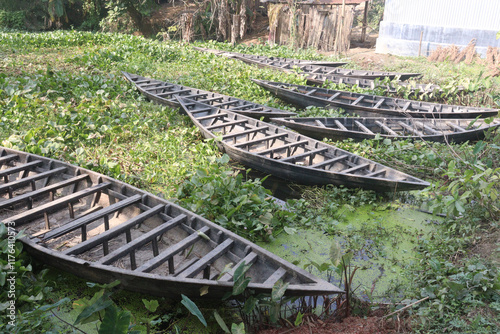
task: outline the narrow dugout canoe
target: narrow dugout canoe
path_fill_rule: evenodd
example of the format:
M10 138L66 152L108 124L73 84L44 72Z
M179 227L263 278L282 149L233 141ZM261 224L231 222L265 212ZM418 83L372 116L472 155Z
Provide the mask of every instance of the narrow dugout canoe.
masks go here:
M139 91L151 100L161 104L167 105L173 108L178 108L179 105L175 97L180 96L226 109L251 117L268 119L274 117L289 117L295 115L295 113L270 107L229 96L171 83L143 77L138 75L123 72L124 77L130 82L134 84Z
M179 101L186 112L206 138L221 138L215 141L220 149L226 153L234 160L251 168L298 183L312 185L324 185L328 184L343 185L350 187L358 187L380 191L400 191L426 188L429 183L367 159L332 146L271 124L256 120L222 109L178 97Z
M192 47L196 50L230 58L239 58L239 57L250 60L256 61L263 64L262 67L273 67L270 65L276 64L277 67L280 62L281 66L285 66L286 69L290 69L294 66L309 65L315 65L320 66L335 67L342 66L347 64L347 62L320 61L318 60L305 60L289 58L258 56L260 55L245 54L234 52L224 51L212 49L197 47Z
M264 68L269 68L290 73L296 73L297 69L302 74L307 75L334 76L356 78L370 79L383 78L388 78L392 80L398 78L403 81L413 77L420 77L421 73L404 73L388 72L361 70L357 70L341 68L316 64L307 63L303 61L292 59L257 56L245 54L228 52L206 49L212 53L230 58L237 59L249 64ZM345 65L347 63L341 63L337 66ZM204 52L201 48L194 48Z
M257 84L286 101L300 107L315 106L326 108L342 108L347 111L351 111L361 116L373 117L378 116L428 118L462 118L473 119L477 117L489 117L498 115L498 109L471 107L424 102L372 95L327 89L323 88L251 79Z
M333 285L316 277L237 235L173 203L106 176L56 160L0 147L0 220L8 227L20 231L24 229L26 236L21 239L28 252L47 264L92 281L104 283L119 279L124 288L144 293L179 298L181 293L193 297L200 297L200 288L208 286L208 293L202 298L220 298L233 288L232 276L236 268L243 263L252 265L246 275L251 278L249 288L261 292L270 293L278 279L290 284L285 292L289 295L323 295L343 292ZM233 269L228 273L218 277L228 263L234 263Z
M392 139L403 139L422 140L440 142L459 142L479 140L484 138L485 132L491 129L497 129L500 125L500 120L493 120L491 124L486 124L484 120L474 119L422 119L400 118L361 118L353 117L337 118L320 117L316 118L277 118L270 121L287 127L307 136L321 140L325 138L336 140L341 140L351 138L355 140L372 139L378 137Z

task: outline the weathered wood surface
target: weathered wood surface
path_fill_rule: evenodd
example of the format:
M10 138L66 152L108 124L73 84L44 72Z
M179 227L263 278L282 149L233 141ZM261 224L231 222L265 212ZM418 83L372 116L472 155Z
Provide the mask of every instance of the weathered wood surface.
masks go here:
M386 97L341 91L315 87L251 79L257 84L288 102L301 107L306 107L312 105L327 108L341 108L365 117L383 116L400 117L433 118L464 118L489 117L498 115L498 109L450 105Z
M5 177L0 179L0 187L14 186L11 190L0 193L0 220L7 226L17 230L24 229L25 237L21 238L26 250L47 264L91 281L108 283L118 279L124 288L145 293L180 299L180 294L200 298L199 288L208 287L208 293L201 298L219 298L233 289L232 274L225 274L223 280L216 279L228 264L242 264L246 259L251 266L247 274L251 281L248 287L258 292L270 293L276 272L281 272L283 281L290 284L286 291L289 296L342 294L339 288L314 276L239 236L173 203L106 176L72 165L51 159L0 147L0 170Z
M216 144L233 159L247 166L297 183L315 185L323 185L327 184L342 185L349 187L358 187L380 191L399 191L426 188L429 183L396 170L335 147L268 123L255 120L233 112L179 97L178 98L183 108L206 138L222 138ZM378 177L370 177L374 172Z
M307 136L321 140L325 138L336 140L342 140L350 138L356 140L373 139L378 138L422 140L440 142L461 142L479 140L483 139L487 131L497 129L500 125L500 120L495 120L488 124L484 120L476 119L425 119L403 118L359 118L355 117L333 118L324 117L316 118L277 118L270 121L287 127Z

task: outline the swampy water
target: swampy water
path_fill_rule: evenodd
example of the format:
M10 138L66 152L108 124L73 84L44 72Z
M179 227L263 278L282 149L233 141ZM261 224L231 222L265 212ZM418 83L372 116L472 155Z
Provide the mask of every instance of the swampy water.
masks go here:
M332 274L331 270L320 271L310 264L315 263L319 266L325 263L331 264L331 249L334 244L340 245L342 254L351 250L354 256L351 262L351 269L359 267L354 276L353 285L358 296L371 301L388 301L392 297L403 295L399 292L404 290L405 284L409 278L404 275L404 268L416 260L417 251L416 247L420 237L434 233L434 226L442 221L442 218L418 211L406 205L399 205L389 204L385 206L376 206L367 205L346 212L341 219L328 229L328 233L320 229L297 229L291 233L281 233L273 242L259 244L264 248L291 262L295 263L302 268L307 268L316 275L339 285L339 274Z

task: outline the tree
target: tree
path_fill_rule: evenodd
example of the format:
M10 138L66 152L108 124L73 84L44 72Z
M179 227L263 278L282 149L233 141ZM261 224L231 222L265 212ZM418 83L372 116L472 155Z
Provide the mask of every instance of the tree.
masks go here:
M116 13L117 14L128 14L133 22L137 28L145 37L149 37L153 32L153 26L149 17L149 15L156 4L153 0L111 0L106 3L107 9Z

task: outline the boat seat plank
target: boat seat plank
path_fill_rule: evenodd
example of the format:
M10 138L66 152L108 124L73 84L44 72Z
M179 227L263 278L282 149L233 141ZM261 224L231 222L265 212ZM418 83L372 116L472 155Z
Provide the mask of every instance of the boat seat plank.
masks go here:
M178 95L184 93L193 91L190 89L182 89L180 90L174 91L170 91L162 93L154 94L159 97Z
M98 192L100 192L110 187L112 183L104 182L82 190L78 192L70 194L43 205L37 207L14 216L8 218L8 221L17 222L15 223L19 225L32 220L42 215L54 212L80 199Z
M137 238L113 251L97 261L97 263L101 264L108 265L121 258L136 249L149 242L154 238L177 226L187 219L187 215L182 214L169 221L162 224Z
M139 86L144 84L147 83L151 82L153 80L148 79L138 80L138 78L132 78L132 82L133 80L134 84L139 85Z
M0 164L4 164L16 159L17 159L20 157L16 154L7 154L9 155L1 156L0 159Z
M365 177L373 177L382 176L386 174L387 170L385 169L380 169L382 170L374 171L365 175Z
M191 278L195 276L208 265L209 265L222 256L223 256L226 251L233 245L234 241L231 239L227 239L216 247L183 272L178 275L178 277L183 278Z
M340 161L344 160L348 158L348 155L346 154L340 156L326 160L322 162L317 163L310 166L309 167L315 168L319 168L324 167L328 165L331 165Z
M336 126L340 129L344 131L348 131L348 129L338 120L333 121L335 122Z
M356 100L351 103L351 106L355 106L356 105L360 102L366 97L362 95L363 96L359 96Z
M310 142L307 140L302 140L300 141L291 143L277 147L268 149L266 149L262 151L257 152L258 155L265 155L270 153L274 153L282 150L292 148L297 146L306 145Z
M160 212L165 208L165 204L160 204L130 219L125 222L110 229L92 238L78 244L62 252L67 255L77 255L87 251L106 241L110 240L139 224L152 217Z
M413 134L421 137L425 135L419 131L415 129L411 126L401 121L398 121L397 123L409 132Z
M229 271L220 278L219 281L229 281L233 278L234 274L238 267L244 263L246 264L244 265L250 265L254 263L258 258L257 254L253 252L251 252L241 260L235 265L232 267L230 271Z
M334 94L326 100L331 101L332 101L338 97L341 93L342 92L338 92Z
M199 121L212 119L217 118L225 117L229 114L222 112L218 112L220 113L205 116L197 117L195 118Z
M375 123L376 124L382 129L389 134L393 136L397 136L399 135L385 124L377 120Z
M220 103L212 104L216 107L220 108L224 106L232 105L233 104L237 104L241 102L238 100L233 100L231 101L225 101Z
M174 269L172 264L172 271L169 271L169 275L171 275L175 277L179 275L195 263L200 259L196 257L194 257L190 259L177 268Z
M80 181L89 177L90 176L86 174L82 174L67 180L62 181L45 187L31 192L26 193L4 201L0 201L0 209L6 208L24 201L30 200L56 190L60 188L66 187L66 186L78 183Z
M234 145L235 147L239 147L248 146L276 139L288 136L288 134L286 133L280 133L278 134L270 135L265 138L258 139L254 140L248 141Z
M36 161L28 162L28 163L13 167L4 170L0 170L0 178L19 172L30 170L42 164L42 160L34 160Z
M204 96L202 97L206 97L208 95L208 91L207 93L199 93L187 95L185 95L182 97L189 99L194 99Z
M320 121L316 119L314 122L317 126L321 127L326 128L325 124Z
M62 236L63 235L75 230L83 225L86 225L124 208L140 201L141 201L141 195L134 195L124 200L117 202L106 207L98 211L88 215L84 216L64 225L57 228L45 234L42 240L45 241Z
M212 130L214 129L223 127L228 126L236 125L245 123L249 122L246 120L237 120L235 121L231 121L223 123L213 125L205 127L208 130Z
M223 100L225 98L222 96L213 96L215 97L204 99L198 100L198 102L205 103L205 104L208 103L219 100Z
M280 267L275 271L275 272L264 281L263 285L267 287L273 287L276 283L278 280L283 279L283 278L287 273L287 272L284 268Z
M64 172L66 169L66 167L60 167L48 171L33 175L10 182L6 184L0 185L0 193L7 191L10 189L14 189L22 187L35 181L55 175Z
M345 170L340 171L339 173L344 174L354 173L355 172L370 166L370 164L368 163L364 163L350 168Z
M316 149L305 152L300 154L292 155L288 157L280 159L280 161L285 162L290 162L311 156L313 155L320 154L327 151L328 149L327 147L323 147L323 148Z
M446 122L446 125L452 128L458 132L466 132L467 130L460 126L456 124L450 122Z
M402 111L406 111L410 106L411 105L411 101L410 101L406 102L406 103L402 109Z
M316 89L312 89L310 90L306 93L304 94L308 96L316 92L318 90Z
M374 133L363 124L360 122L356 120L354 120L354 123L364 132L368 134L374 135Z
M439 135L443 133L435 130L435 129L424 123L419 121L414 121L414 124L423 129L423 130L428 132L434 135Z
M244 135L250 134L256 132L264 131L270 128L267 126L261 126L263 127L259 127L252 129L241 131L227 134L222 136L222 139L227 139Z
M380 98L376 104L375 104L373 108L377 109L378 108L384 103L385 99L386 98Z
M206 225L198 231L190 235L173 245L164 250L157 256L152 258L136 269L134 271L143 272L149 272L160 266L170 258L191 246L199 240L201 239L200 233L208 233L209 229Z
M213 110L210 108L202 108L200 109L193 110L189 111L193 114L196 114L204 112L207 112Z
M174 88L175 86L171 84L167 85L160 85L158 86L159 83L154 83L152 84L139 86L144 90L150 92L150 91L167 89Z

